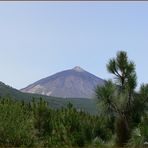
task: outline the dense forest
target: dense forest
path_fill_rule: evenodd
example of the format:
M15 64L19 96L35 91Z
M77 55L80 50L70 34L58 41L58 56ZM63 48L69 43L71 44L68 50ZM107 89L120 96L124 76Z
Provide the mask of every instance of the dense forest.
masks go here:
M98 114L94 115L87 113L82 110L78 110L70 103L65 107L57 109L50 108L48 103L41 97L38 101L34 98L31 102L19 101L12 99L11 100L11 96L7 97L1 97L0 102L0 146L11 147L73 147L100 147L129 146L133 147L144 146L148 145L148 84L142 84L139 91L135 91L137 84L137 78L135 68L135 64L129 60L126 52L122 51L117 53L116 58L110 59L107 65L107 70L114 75L114 79L106 81L105 85L101 87L97 87L95 90L98 108Z
M113 126L111 121L106 118L104 118L87 114L84 112L78 111L74 108L72 104L68 103L67 108L65 108L54 110L49 108L47 103L42 98L38 101L33 101L27 104L27 103L20 102L3 98L0 102L0 145L3 146L61 146L83 146L92 144L92 142L95 144L103 144L104 142L109 140L112 133L112 128Z

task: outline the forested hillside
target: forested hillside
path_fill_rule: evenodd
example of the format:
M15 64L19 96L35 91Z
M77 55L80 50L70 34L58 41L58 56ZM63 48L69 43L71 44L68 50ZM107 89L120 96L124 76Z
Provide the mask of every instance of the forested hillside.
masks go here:
M0 82L0 97L11 98L11 99L20 100L20 101L22 100L26 102L28 102L32 101L33 97L35 100L39 100L41 98L48 102L49 107L51 107L53 109L57 109L62 107L66 107L69 102L73 104L76 109L80 110L80 109L85 111L91 114L97 114L98 112L97 108L96 101L95 99L79 98L63 98L47 96L43 95L35 94L25 93L21 92L18 90L4 84L5 83Z

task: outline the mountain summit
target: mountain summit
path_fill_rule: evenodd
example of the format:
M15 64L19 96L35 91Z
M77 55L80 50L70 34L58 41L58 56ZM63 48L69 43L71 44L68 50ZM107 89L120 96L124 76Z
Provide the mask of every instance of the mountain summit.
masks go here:
M78 66L76 66L72 69L78 72L84 72L85 70Z
M92 74L86 71L80 67L78 66L77 66L72 69L67 70L60 72L48 77L42 79L30 85L25 88L21 89L22 92L35 93L50 96L60 97L67 98L89 98L93 97L94 93L94 89L97 85L101 85L100 86L104 84L104 80L100 78L99 78Z

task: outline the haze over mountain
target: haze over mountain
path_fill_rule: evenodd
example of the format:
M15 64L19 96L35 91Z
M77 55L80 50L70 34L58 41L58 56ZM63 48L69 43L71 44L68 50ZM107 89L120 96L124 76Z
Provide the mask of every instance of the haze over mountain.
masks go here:
M30 85L25 88L21 89L22 92L35 93L50 96L60 97L67 98L92 98L94 95L94 90L97 85L101 86L102 85L104 84L104 80L100 78L99 78L92 74L86 71L80 67L78 66L77 66L72 69L67 70L60 72L48 77L42 79Z

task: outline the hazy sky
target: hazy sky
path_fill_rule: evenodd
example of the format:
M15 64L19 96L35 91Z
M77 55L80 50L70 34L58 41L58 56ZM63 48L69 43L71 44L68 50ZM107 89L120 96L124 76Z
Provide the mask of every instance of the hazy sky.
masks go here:
M118 50L123 50L127 51L130 58L135 61L139 84L144 82L148 82L148 2L0 2L0 70L1 68L0 76L0 80L9 85L19 89L42 78L63 70L72 68L77 65L90 72L104 79L113 78L106 70L106 64L109 58L114 57Z

